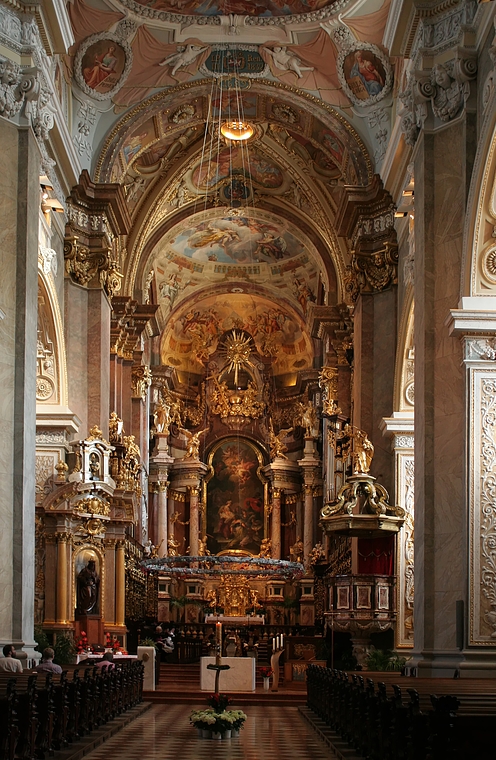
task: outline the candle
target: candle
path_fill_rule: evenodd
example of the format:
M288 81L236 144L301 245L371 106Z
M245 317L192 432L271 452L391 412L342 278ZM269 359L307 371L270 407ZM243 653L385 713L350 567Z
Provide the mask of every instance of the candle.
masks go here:
M282 649L284 645L283 640L284 642L284 634L281 634L281 647Z
M275 650L276 648L276 642L275 638L272 638L272 649Z
M276 637L276 647L278 651L280 647L280 638L279 633Z
M216 624L216 665L221 665L222 645L222 623L218 622Z

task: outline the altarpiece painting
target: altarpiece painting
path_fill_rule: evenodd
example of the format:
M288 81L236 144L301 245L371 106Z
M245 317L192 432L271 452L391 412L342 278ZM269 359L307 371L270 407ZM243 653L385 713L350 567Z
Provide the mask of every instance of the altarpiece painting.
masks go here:
M209 458L211 473L207 486L206 530L208 551L213 555L225 551L243 551L258 555L264 534L264 520L265 488L260 469L263 463L261 451L247 439L233 438L223 440L212 449Z

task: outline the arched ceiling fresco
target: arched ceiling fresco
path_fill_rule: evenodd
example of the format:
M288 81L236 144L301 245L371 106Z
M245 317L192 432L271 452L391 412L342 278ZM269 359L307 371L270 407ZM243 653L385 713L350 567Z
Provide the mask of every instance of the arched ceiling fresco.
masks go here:
M276 300L285 299L304 320L310 303L316 300L319 277L328 291L329 284L319 255L311 241L289 221L256 208L201 211L175 225L159 242L150 256L148 268L153 274L148 283L149 288L154 283L155 298L161 308L161 316L164 321L179 308L183 301L202 293L209 293L211 289L221 287L230 290L229 283L233 283L234 293L255 292L258 287Z
M159 11L163 11L175 14L207 16L236 14L253 16L268 17L299 14L315 11L336 4L336 0L135 0L139 5Z
M67 71L81 94L101 103L107 129L100 136L91 174L96 182L122 184L132 225L122 252L123 291L139 300L159 303L160 361L176 369L178 376L203 375L223 333L234 328L246 330L278 378L311 369L314 351L308 321L311 303L337 303L346 297L346 277L352 255L334 225L348 188L368 188L373 180L375 161L360 134L367 121L365 108L376 108L383 142L385 105L392 87L392 65L381 43L390 0L366 0L361 5L342 0L99 0L91 6L84 0L72 0L69 6L76 42L66 61ZM226 141L219 135L220 125L234 116L241 113L253 128L253 136L240 146Z
M225 332L234 328L244 330L252 336L259 354L272 360L272 369L275 376L289 374L312 367L313 347L302 319L282 299L277 302L261 294L247 294L242 292L242 287L236 285L228 292L206 296L203 292L185 302L169 319L167 330L163 330L161 344L161 358L163 363L172 366L180 373L203 373L211 356L215 353L220 339Z

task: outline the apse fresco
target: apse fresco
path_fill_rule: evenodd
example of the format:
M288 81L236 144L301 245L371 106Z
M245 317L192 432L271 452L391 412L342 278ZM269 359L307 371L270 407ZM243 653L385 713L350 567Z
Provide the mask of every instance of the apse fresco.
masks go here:
M189 226L177 233L167 246L171 253L200 262L212 262L241 264L272 263L298 255L303 252L304 246L288 229L253 217L237 216L226 216L226 217L203 221L193 227Z
M152 9L176 14L209 16L233 14L270 17L305 13L315 11L333 4L336 0L136 0L139 4Z
M257 473L260 463L254 445L240 438L232 438L224 441L217 447L211 459L213 475L207 485L207 547L211 554L217 554L222 551L244 550L258 555L263 537L264 511L264 487Z
M163 363L185 371L199 372L199 365L206 365L216 350L220 339L225 332L234 328L245 330L253 337L257 350L260 354L273 360L272 368L275 375L292 372L295 368L310 367L312 363L312 346L309 338L302 328L302 322L296 314L267 298L236 292L202 298L200 292L196 301L194 297L183 304L178 312L173 313L163 333L161 353ZM307 304L309 296L306 292L302 297Z
M218 183L231 175L252 180L265 188L279 188L283 183L284 178L280 169L258 153L239 148L226 147L222 149L208 161L204 161L192 172L192 183L198 190L207 190L215 187Z

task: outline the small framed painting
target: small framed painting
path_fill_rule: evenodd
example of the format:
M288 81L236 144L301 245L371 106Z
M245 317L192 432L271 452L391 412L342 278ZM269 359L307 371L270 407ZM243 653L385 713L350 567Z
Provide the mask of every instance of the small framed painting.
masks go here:
M392 69L387 57L377 46L367 43L356 42L351 46L347 46L341 50L338 59L338 76L345 92L354 104L364 106L371 105L385 97L390 92L392 84Z
M132 54L131 49L127 42L107 32L90 36L80 44L74 63L74 76L80 88L88 95L97 100L110 100L120 88L129 74L132 62Z

